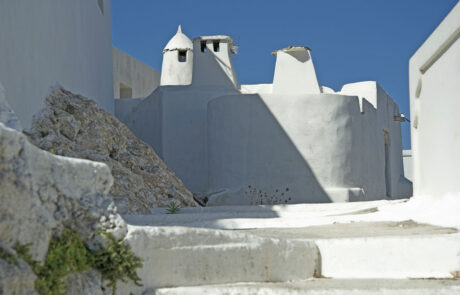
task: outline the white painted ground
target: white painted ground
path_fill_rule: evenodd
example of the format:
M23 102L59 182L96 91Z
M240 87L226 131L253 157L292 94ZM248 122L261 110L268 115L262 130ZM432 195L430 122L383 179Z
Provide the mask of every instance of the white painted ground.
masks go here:
M144 258L144 265L139 274L145 286L137 287L121 284L119 290L137 290L132 294L280 294L336 294L458 294L460 281L454 280L451 286L443 286L445 280L458 278L460 267L460 228L458 204L455 198L415 198L408 200L321 204L307 204L264 206L228 206L196 208L183 208L176 214L167 214L164 208L152 208L152 215L138 216L123 216L129 225L127 240L136 254ZM411 284L414 278L424 279L436 278L440 281L431 285ZM333 282L314 281L305 283L301 280L323 276ZM332 286L338 281L346 278L350 284ZM413 285L406 288L394 278ZM156 293L142 293L150 288L157 289ZM447 218L438 212L448 212ZM281 283L277 285L265 284L268 282ZM390 287L386 289L384 282L389 282ZM246 282L246 285L233 285ZM232 284L219 286L214 284Z
M280 228L291 228L324 225L339 223L362 222L402 221L411 220L416 222L447 227L454 227L460 229L460 199L452 195L435 198L423 197L415 197L408 200L380 201L345 203L317 204L274 205L254 206L226 206L190 208L182 208L178 214L167 215L164 208L152 208L152 215L124 216L128 223L139 225L166 226L181 226L207 228L222 229Z
M249 283L225 285L200 286L196 287L168 288L159 289L146 294L167 295L181 295L210 294L215 295L219 294L232 295L276 295L280 294L305 295L375 295L379 294L390 295L452 295L460 294L460 284L456 281L434 280L338 280L312 279L297 282L279 283Z

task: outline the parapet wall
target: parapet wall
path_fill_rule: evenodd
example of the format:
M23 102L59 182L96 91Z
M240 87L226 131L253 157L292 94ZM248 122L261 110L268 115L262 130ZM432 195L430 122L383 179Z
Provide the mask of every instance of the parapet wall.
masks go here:
M113 62L113 89L115 98L144 98L150 95L160 84L160 73L149 66L123 52L113 46L112 50Z

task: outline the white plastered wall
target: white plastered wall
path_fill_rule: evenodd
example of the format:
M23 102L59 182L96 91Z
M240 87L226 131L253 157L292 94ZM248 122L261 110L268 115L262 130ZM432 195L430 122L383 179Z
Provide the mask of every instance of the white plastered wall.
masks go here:
M276 56L276 63L273 84L273 93L302 93L317 94L321 93L310 52L310 50L304 47L293 47L297 50L291 49L279 50L275 52Z
M113 93L111 27L110 0L99 1L103 4L100 8L97 0L80 1L68 0L42 0L38 1L20 0L0 0L0 78L11 106L17 114L25 127L30 126L32 115L42 107L43 99L47 96L50 86L54 86L57 82L70 91L81 94L95 100L100 106L112 114L114 110Z
M189 85L192 83L193 65L193 50L185 50L186 58L185 62L179 62L178 53L179 55L179 50L170 50L163 53L162 72L161 85Z
M123 52L113 46L112 50L113 62L113 89L115 98L120 98L120 84L126 85L130 87L132 91L131 98L144 98L150 95L158 86L160 82L160 73L149 66Z
M374 83L375 96L380 96L381 114L367 100L363 100L361 113L358 97L333 94L305 94L299 95L263 94L223 96L210 101L208 108L209 189L211 193L226 191L211 196L211 204L241 204L253 202L254 193L268 199L291 197L290 202L336 202L381 199L387 197L407 197L411 195L410 183L399 184L401 172L396 168L402 168L401 149L397 158L391 153L392 173L400 173L390 180L395 183L387 194L385 182L385 163L383 129L389 128L393 123L378 117L385 114L392 119L393 106L391 98L378 93ZM394 150L396 151L399 142L392 136ZM399 133L395 130L391 130L395 138ZM288 187L289 193L285 192Z
M404 175L408 180L412 181L413 179L412 174L413 176L413 170L412 155L412 151L410 150L403 150L403 161L404 171Z
M161 86L148 98L141 100L116 100L117 116L138 136L152 146L167 164L195 194L211 194L224 190L235 192L234 197L246 189L248 185L266 192L273 192L288 188L293 202L357 201L386 198L387 193L385 183L385 155L383 129L389 130L391 145L390 162L392 182L390 197L410 197L410 183L404 183L401 187L402 164L399 122L393 121L393 114L397 112L397 107L390 97L373 82L373 98L381 108L377 109L365 99L360 100L357 96L350 96L335 94L272 94L268 93L242 94L235 89L185 86ZM235 199L225 203L243 204L242 199Z
M403 177L400 124L392 119L398 112L397 104L374 82L357 83L345 86L342 94L321 94L310 55L306 58L289 56L295 71L290 71L289 63L280 63L277 74L281 75L283 66L286 77L295 76L294 93L287 85L285 90L278 89L279 93L274 93L275 84L244 85L238 86L231 61L231 40L226 35L194 38L193 82L188 86L161 86L148 98L141 100L116 100L117 116L138 136L153 147L165 162L183 181L192 192L210 197L217 204L247 204L246 192L254 189L267 194L279 194L273 198L291 196L290 202L336 202L381 199L387 197L407 197L411 195L411 185ZM384 130L389 134L390 154L387 161L391 169L388 182L393 185L387 187L385 181L385 155ZM214 51L214 40L219 40L220 50ZM201 41L205 41L206 51L201 51ZM303 46L302 54L309 53ZM278 51L279 57L286 52Z
M339 94L348 95L354 95L358 96L363 114L367 115L366 104L370 104L376 110L376 117L368 121L368 124L376 124L374 138L370 139L370 144L374 141L379 152L377 155L379 162L384 163L386 162L389 175L385 176L385 166L383 166L383 179L387 178L388 187L387 188L387 196L394 198L408 197L412 195L412 185L410 181L404 177L404 170L402 158L402 147L401 124L409 124L400 122L394 118L399 115L399 109L397 105L394 101L376 81L367 81L354 83L344 85ZM384 139L385 133L389 136L387 141L388 149L387 160L385 157L385 143ZM373 158L363 158L367 161L373 161Z
M254 94L218 97L209 103L208 112L209 175L211 192L218 192L224 189L228 190L227 195L218 195L211 197L211 204L249 204L259 197L266 200L280 198L283 203L287 197L292 199L288 202L326 202L335 201L325 192L326 188L342 188L341 195L348 195L347 189L356 186L353 163L358 164L357 159L353 160L354 146L359 140L356 136L361 134L353 131L359 129L359 121L351 119L354 115L360 115L357 99L352 97L328 95L307 95Z
M448 194L460 194L460 188L460 132L458 112L460 108L460 2L455 7L411 58L409 64L411 124L411 132L413 168L414 195L441 197Z
M231 57L233 45L228 37L223 38L217 35L213 40L211 37L201 37L193 39L193 44L194 60L192 84L199 87L206 86L225 88L239 88ZM219 41L219 51L214 51L213 41ZM206 42L206 52L201 52L201 41Z
M222 95L239 93L234 89L225 89L209 87L177 86L159 86L148 98L140 100L116 100L116 113L118 118L130 128L134 134L153 147L166 164L184 183L193 193L205 194L208 190L208 167L207 144L207 103L214 98Z

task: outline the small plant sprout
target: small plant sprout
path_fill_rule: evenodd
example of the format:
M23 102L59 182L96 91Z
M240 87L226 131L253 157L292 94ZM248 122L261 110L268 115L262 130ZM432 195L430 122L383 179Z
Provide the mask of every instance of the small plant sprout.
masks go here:
M181 207L180 206L179 204L174 201L171 201L168 205L166 211L167 209L167 214L175 214L179 212Z

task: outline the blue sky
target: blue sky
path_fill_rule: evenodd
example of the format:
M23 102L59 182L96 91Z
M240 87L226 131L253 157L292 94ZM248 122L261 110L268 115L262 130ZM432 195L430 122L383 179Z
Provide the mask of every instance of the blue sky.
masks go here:
M408 60L457 2L457 0L280 0L235 0L231 1L217 0L181 0L165 1L143 0L111 0L113 45L160 71L162 59L162 50L170 38L175 34L178 25L182 24L183 32L191 38L202 35L226 34L232 37L239 48L239 54L232 56L238 79L240 84L272 83L275 58L270 54L273 50L293 45L304 45L312 48L312 55L320 84L339 90L343 84L360 81L375 80L399 103L401 112L409 116L408 67ZM410 149L410 130L408 122L402 125L403 135L403 148Z

